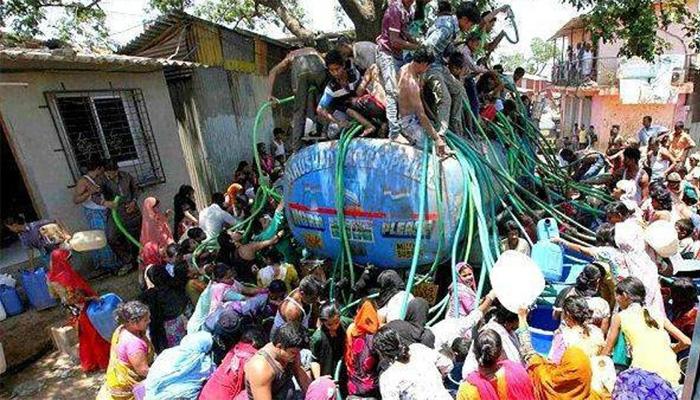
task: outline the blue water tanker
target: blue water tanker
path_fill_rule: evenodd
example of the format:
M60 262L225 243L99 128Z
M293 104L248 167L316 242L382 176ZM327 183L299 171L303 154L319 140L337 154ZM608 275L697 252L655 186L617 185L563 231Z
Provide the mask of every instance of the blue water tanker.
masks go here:
M414 250L419 214L423 154L421 149L383 139L354 139L349 143L343 171L345 224L348 234L353 261L362 264L370 263L381 268L400 268L410 266ZM306 147L292 156L286 164L284 193L287 218L294 237L305 247L317 256L334 259L340 255L342 246L339 233L336 199L336 160L338 141L329 141ZM419 265L431 264L437 256L441 260L449 257L464 197L464 176L462 167L455 157L441 161L441 168L437 168L439 160L434 156L428 161L427 198ZM438 205L438 190L441 186L442 206ZM484 203L492 200L485 193ZM440 240L445 241L438 255ZM493 182L474 183L492 186Z

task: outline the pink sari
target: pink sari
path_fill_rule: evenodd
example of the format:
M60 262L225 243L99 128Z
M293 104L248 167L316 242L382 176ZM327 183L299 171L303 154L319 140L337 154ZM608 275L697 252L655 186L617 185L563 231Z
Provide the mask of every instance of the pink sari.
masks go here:
M169 244L174 242L172 233L169 225L167 216L157 209L158 200L153 197L149 197L144 200L143 207L143 213L140 240L142 245L152 242L156 243L159 248L164 248Z
M466 263L462 262L456 265L458 276L457 287L456 291L452 286L450 289L452 293L447 313L447 318L457 318L460 316L466 316L475 308L476 302L476 285L473 279L468 281L461 278L458 274L465 268L473 271L472 267ZM455 315L454 304L454 296L457 296L459 307L459 315Z
M476 371L468 375L467 382L475 387L479 391L480 400L501 400L498 388L505 386L507 394L506 399L531 400L535 400L534 391L529 375L523 365L509 360L505 360L498 363L500 367L504 370L503 379L506 382L498 382L499 377L493 382Z

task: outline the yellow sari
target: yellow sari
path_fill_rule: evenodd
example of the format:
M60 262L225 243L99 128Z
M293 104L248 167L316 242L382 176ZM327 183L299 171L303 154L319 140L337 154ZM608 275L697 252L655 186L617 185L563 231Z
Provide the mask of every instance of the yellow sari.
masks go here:
M133 387L146 378L141 377L130 365L119 360L117 349L121 332L125 328L121 324L115 331L112 337L109 363L105 377L105 382L97 396L96 400L134 400ZM153 346L148 338L143 338L146 342L148 346L148 352L147 356L149 365L153 362L154 354L154 350Z

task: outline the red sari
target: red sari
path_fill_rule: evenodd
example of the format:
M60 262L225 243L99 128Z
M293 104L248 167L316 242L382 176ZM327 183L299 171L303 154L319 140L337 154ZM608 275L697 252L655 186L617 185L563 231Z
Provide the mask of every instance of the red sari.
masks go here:
M88 318L86 311L86 305L90 297L97 297L97 293L89 285L71 266L68 261L70 254L69 250L58 249L51 252L50 269L47 275L47 279L53 286L57 286L65 292L65 301L69 304L77 307L81 310L78 317L79 356L82 370L88 372L95 370L106 370L109 360L110 344L101 337Z
M160 211L157 207L159 202L155 197L149 197L144 200L143 207L140 240L142 246L149 242L153 242L157 244L159 248L164 248L174 242L173 236L169 225L167 216Z

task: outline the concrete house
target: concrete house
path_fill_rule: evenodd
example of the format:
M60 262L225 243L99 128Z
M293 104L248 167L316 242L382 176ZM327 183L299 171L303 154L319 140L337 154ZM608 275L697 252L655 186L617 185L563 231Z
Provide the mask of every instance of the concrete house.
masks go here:
M683 27L678 24L672 24L666 30L658 29L657 36L668 42L669 48L653 63L648 64L635 59L629 59L617 56L622 44L615 42L592 44L591 32L587 29L584 16L578 16L565 23L550 40L555 42L559 50L552 72L553 92L561 94L561 126L564 134L571 135L574 124L585 127L594 126L599 138L598 147L602 149L607 145L612 125L619 125L624 136L634 136L641 127L643 115L650 115L655 119L654 123L672 129L674 121L684 121L697 140L700 133L700 110L692 105L698 103L698 94L693 94L694 82L698 82L698 72L699 62L697 53L690 45L690 38L686 38ZM634 90L644 91L638 86L632 86L633 91L628 90L627 82L643 82L646 76L649 82L667 80L658 86L670 94L667 99L647 101L641 93L636 101ZM589 74L584 77L581 72L581 63L577 56L577 46L586 42L592 46L592 57ZM698 13L698 0L688 0L685 5L693 12ZM656 11L662 6L663 2L655 2Z
M81 207L72 202L73 187L84 172L85 163L93 156L116 159L123 170L130 172L147 191L169 205L180 185L191 183L177 132L177 127L163 71L164 67L187 67L190 63L115 55L99 55L76 53L72 50L2 49L0 53L0 126L2 142L2 217L22 213L28 218L58 218L74 231L86 227ZM13 254L23 256L4 249L2 264L25 261L23 259L12 260Z
M207 65L205 69L193 69L181 68L164 74L166 79L177 121L177 131L181 140L188 168L192 173L192 181L200 204L208 203L208 194L215 191L225 191L239 162L253 160L253 148L252 129L258 109L268 96L267 74L271 68L283 59L294 46L241 29L232 29L203 20L182 12L172 12L158 19L140 35L119 50L121 54L189 61ZM274 123L269 113L264 116L257 141L270 144L273 126L287 127L291 118L291 108L277 108L275 112ZM278 83L288 82L288 77L281 76ZM286 94L277 92L280 98Z

